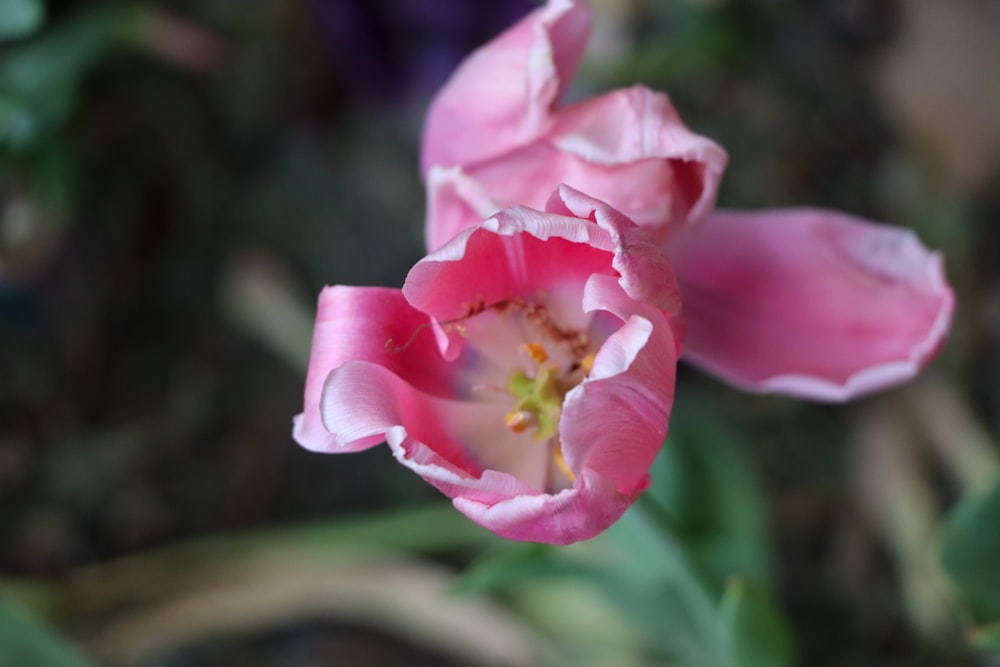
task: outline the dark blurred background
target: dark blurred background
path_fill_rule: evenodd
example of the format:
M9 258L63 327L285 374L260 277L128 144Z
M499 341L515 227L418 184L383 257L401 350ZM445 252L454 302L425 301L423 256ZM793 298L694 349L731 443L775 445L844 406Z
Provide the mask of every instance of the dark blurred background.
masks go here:
M437 497L430 487L394 463L383 448L345 458L303 452L291 439L291 417L300 411L312 305L323 284L398 285L422 253L423 194L417 166L420 127L428 99L465 54L534 6L530 0L191 0L120 6L96 2L51 0L39 35L0 43L5 68L17 49L106 11L141 11L143 16L91 51L64 50L79 68L58 82L68 99L65 112L42 117L38 134L4 147L0 160L0 572L9 577L59 577L77 568L196 537L417 504ZM734 207L821 205L916 228L928 245L942 248L960 300L955 333L929 375L987 435L1000 433L1000 294L998 46L988 26L1000 25L997 4L980 0L597 0L597 36L571 95L579 97L636 81L668 91L689 127L720 142L732 155L719 204ZM678 391L697 391L749 438L754 466L764 482L778 552L781 601L796 627L802 665L934 665L967 663L917 638L905 616L889 543L853 477L855 417L872 406L830 407L740 394L686 369ZM323 664L338 636L384 648L389 640L312 623L279 627L269 635L203 647L149 665ZM411 654L326 664L421 664ZM945 506L957 493L951 481L935 481L936 505Z

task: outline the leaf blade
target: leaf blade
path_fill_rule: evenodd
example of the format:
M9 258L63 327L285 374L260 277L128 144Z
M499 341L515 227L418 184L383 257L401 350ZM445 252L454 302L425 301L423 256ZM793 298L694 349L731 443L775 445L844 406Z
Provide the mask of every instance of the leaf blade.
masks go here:
M23 667L28 664L34 667L95 667L94 663L46 627L24 608L5 597L0 597L0 667Z

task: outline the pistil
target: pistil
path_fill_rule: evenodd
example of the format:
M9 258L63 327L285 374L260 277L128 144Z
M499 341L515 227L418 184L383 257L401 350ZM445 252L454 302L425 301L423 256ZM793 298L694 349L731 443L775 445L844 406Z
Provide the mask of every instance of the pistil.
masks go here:
M515 369L507 379L506 390L516 401L511 411L504 416L505 426L512 432L518 434L534 429L532 436L536 440L552 444L553 463L570 481L575 481L575 476L565 461L558 438L558 427L563 402L567 393L587 377L592 368L595 355L591 353L574 359L564 370L558 363L550 361L550 354L540 342L531 342L520 345L519 350L534 361L536 369L532 376L522 369Z

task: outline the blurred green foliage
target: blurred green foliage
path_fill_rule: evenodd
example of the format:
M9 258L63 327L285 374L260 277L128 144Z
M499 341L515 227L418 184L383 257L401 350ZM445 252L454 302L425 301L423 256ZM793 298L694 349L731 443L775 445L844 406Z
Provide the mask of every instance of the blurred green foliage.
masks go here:
M46 627L29 612L7 597L0 595L0 667L88 667L94 664Z
M125 28L134 18L135 10L130 7L92 7L43 32L33 39L7 47L0 62L0 154L23 154L37 148L61 128L76 108L78 89L83 78L117 41L125 35Z
M743 454L745 443L701 402L687 396L675 405L670 435L652 470L654 483L641 500L604 534L590 542L560 549L536 545L508 545L488 554L466 572L460 591L514 593L520 589L538 587L541 582L566 579L600 592L643 637L642 647L655 659L687 667L779 667L793 663L791 635L771 592L770 558L764 529L762 500L753 472Z
M599 78L608 78L614 81L643 81L660 88L668 89L677 83L720 72L724 69L747 61L759 53L760 43L765 36L747 24L748 17L740 17L734 12L710 3L678 2L674 3L653 3L645 9L639 29L640 43L622 58L603 67L597 67L594 75ZM667 34L672 35L668 40L662 37Z
M793 643L788 625L779 609L775 605L772 594L761 586L733 577L727 583L720 610L721 622L723 626L730 663L735 667L778 667L792 664Z
M747 453L747 443L717 415L712 413L709 401L683 396L674 405L670 437L651 470L655 482L648 494L670 518L673 529L706 568L715 582L724 582L731 576L765 585L771 578L771 565L763 523L764 509L759 488Z
M940 550L940 559L945 571L956 589L958 597L968 614L970 623L969 640L978 647L990 650L1000 649L1000 479L987 493L968 495L953 509L943 527Z
M30 35L39 29L44 22L45 8L41 0L0 0L0 39L21 38Z

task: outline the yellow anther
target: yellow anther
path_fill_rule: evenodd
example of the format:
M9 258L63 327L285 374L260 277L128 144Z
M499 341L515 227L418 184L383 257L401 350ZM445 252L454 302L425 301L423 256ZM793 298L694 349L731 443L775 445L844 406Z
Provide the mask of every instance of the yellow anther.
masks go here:
M589 374L592 370L596 355L596 353L591 353L584 357L580 361L580 367L582 368Z
M518 434L523 433L527 428L538 425L537 418L530 412L523 410L515 410L508 413L504 416L504 422L506 427L512 432Z
M541 343L534 342L520 345L519 349L530 356L536 363L541 364L547 361L549 357L544 347Z
M575 476L568 466L562 454L561 448L557 447L555 448L553 456L555 462L557 466L564 475L572 481L576 480Z

